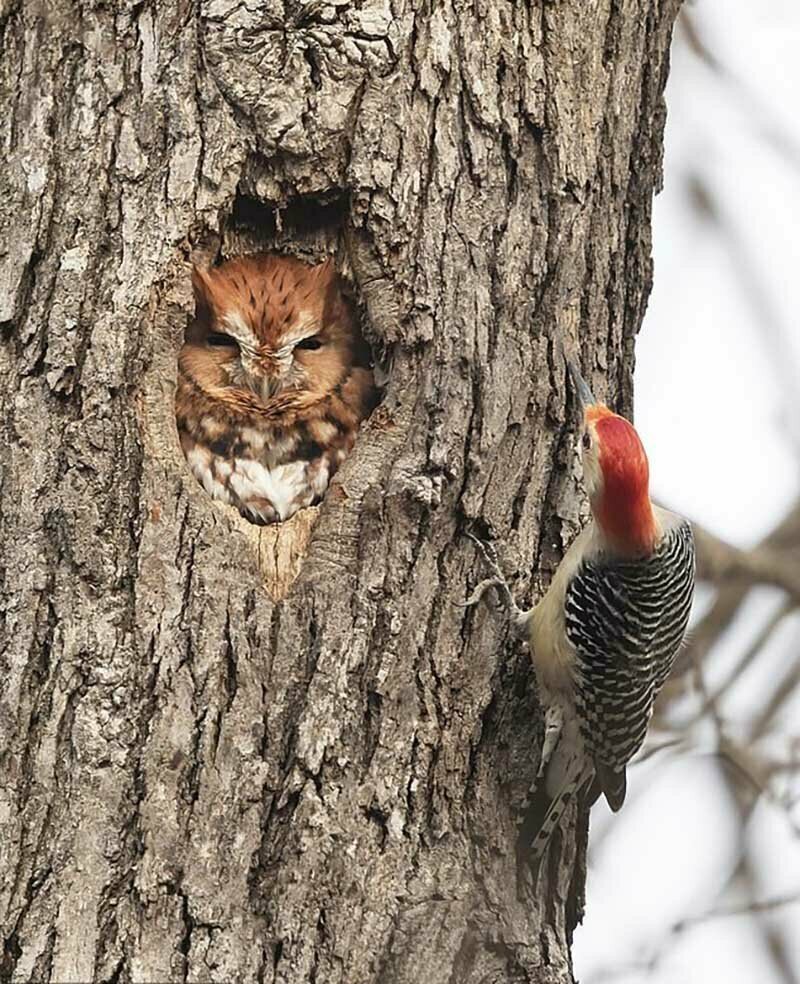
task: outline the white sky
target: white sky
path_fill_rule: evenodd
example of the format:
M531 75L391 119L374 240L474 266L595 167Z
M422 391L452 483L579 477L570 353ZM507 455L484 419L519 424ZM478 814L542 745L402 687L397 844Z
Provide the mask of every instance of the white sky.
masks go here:
M796 0L701 0L688 6L702 38L732 78L722 78L701 63L678 33L667 92L669 116L666 136L665 187L654 208L655 288L637 345L636 422L650 457L654 497L743 547L767 533L800 494L800 328L800 3ZM662 961L646 966L674 922L707 911L739 854L715 760L702 752L702 735L699 751L678 757L663 755L631 769L629 802L613 820L605 807L595 807L586 918L575 939L575 972L582 984L769 984L781 980L772 969L754 919L735 917L705 921L673 938ZM800 892L800 843L780 810L761 802L748 831L757 858L762 899ZM744 729L754 693L796 661L800 646L800 618L788 619L757 664L735 684L725 710ZM761 591L750 600L724 641L716 662L732 664L777 602L773 591ZM699 216L687 190L694 175L710 188L725 229ZM800 904L763 918L790 930L795 976L800 980ZM628 965L631 972L605 977L603 971ZM796 734L800 707L791 710Z

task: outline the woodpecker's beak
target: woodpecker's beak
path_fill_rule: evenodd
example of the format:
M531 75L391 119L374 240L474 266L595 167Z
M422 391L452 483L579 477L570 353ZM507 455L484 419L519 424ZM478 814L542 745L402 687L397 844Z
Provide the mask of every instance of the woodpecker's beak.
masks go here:
M575 363L566 358L567 365L579 400L584 411L590 407L598 403L590 388L580 373Z

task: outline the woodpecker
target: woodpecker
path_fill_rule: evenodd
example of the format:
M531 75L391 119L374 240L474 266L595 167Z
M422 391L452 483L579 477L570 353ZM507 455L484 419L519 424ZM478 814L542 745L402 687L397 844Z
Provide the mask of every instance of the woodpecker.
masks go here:
M613 812L620 810L626 795L626 766L643 744L655 699L669 673L686 631L693 597L695 574L694 542L690 524L680 516L654 505L650 500L648 458L633 424L597 401L575 366L567 362L583 413L581 441L584 480L594 518L568 549L543 599L530 610L523 612L515 603L492 548L474 538L494 576L478 586L466 605L475 604L490 585L498 588L512 614L513 629L528 641L545 714L545 736L534 794L544 794L535 813L540 821L531 843L533 857L541 857L570 800L580 794L588 808L603 792Z

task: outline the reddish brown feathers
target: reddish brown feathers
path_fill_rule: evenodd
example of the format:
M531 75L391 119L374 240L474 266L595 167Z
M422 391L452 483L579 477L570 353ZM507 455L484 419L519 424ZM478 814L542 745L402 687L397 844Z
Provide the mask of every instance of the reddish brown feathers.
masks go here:
M176 413L182 446L193 472L211 495L236 505L244 515L256 522L271 522L287 518L300 507L319 501L336 469L352 446L360 422L375 406L376 394L367 348L358 330L353 307L343 292L331 259L313 267L291 257L259 255L234 258L217 268L192 270L197 312L180 355Z
M313 267L295 258L267 254L235 257L216 268L205 269L194 267L192 277L199 319L222 319L230 312L235 312L263 344L278 344L288 329L300 318L324 320L329 329L345 335L352 332L354 314L342 296L333 261L329 259ZM330 308L330 317L326 316L326 308Z

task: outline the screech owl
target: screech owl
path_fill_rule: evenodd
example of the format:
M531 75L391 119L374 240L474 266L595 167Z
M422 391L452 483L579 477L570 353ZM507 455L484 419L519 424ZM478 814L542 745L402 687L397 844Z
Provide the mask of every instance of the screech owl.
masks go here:
M182 448L193 473L211 496L236 506L247 519L260 525L286 520L299 509L320 501L335 471L354 444L359 424L375 405L377 396L367 347L357 327L353 306L344 295L331 259L313 267L294 258L269 254L236 257L213 269L193 268L196 315L180 353L175 412Z

